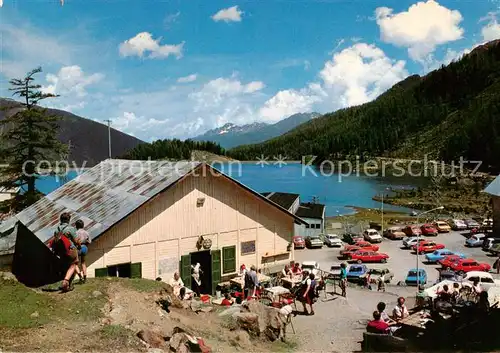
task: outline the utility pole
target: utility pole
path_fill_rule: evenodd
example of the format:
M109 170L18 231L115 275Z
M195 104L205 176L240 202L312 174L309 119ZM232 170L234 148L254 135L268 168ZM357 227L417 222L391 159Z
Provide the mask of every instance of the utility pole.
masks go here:
M111 146L111 120L107 119L109 120L104 120L108 125L108 145L109 159L113 158L112 157Z

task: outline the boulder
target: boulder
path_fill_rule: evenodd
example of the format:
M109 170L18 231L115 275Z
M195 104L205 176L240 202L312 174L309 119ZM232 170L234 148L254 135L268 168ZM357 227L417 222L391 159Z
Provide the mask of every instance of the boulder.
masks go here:
M238 325L241 329L247 330L247 331L258 335L262 332L260 328L259 322L259 318L258 314L250 312L241 312L236 315L236 317Z
M145 329L147 330L142 330L137 333L137 336L143 341L147 343L150 347L155 348L160 348L165 346L165 337L159 332L154 331Z

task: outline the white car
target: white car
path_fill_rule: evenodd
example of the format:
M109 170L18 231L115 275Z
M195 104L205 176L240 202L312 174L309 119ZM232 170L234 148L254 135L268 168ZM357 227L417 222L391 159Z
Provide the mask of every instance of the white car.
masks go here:
M465 230L467 229L467 225L463 220L457 219L452 219L454 220L450 220L449 223L452 229L455 230Z
M402 240L403 247L408 249L412 247L412 246L417 244L417 242L418 238L416 237L407 237ZM421 240L424 238L420 237Z
M471 271L465 274L467 275L464 278L464 283L472 285L474 281L475 280L479 280L479 283L482 289L487 291L492 287L500 287L500 280L495 280L490 273L485 272L481 271Z
M318 262L314 261L304 261L301 266L302 270L305 271L309 271L307 272L312 273L316 276L314 277L318 277L319 273L319 266Z
M382 242L382 237L378 231L374 229L368 229L364 231L363 236L365 240L371 243L378 243Z
M336 234L326 234L324 237L324 244L328 246L329 247L341 247L342 245L342 241L338 235Z

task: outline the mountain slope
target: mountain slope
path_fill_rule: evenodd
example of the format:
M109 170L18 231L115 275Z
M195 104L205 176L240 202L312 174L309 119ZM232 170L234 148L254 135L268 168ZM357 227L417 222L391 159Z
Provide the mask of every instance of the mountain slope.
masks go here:
M228 123L221 127L211 130L192 139L196 141L212 141L218 143L224 148L230 148L241 145L262 142L271 138L279 136L303 123L319 116L319 113L301 113L293 115L274 124L256 123L240 126Z
M422 77L414 75L397 84L372 102L331 113L301 125L284 135L256 145L238 147L229 151L229 155L235 158L244 160L253 159L261 154L270 155L282 154L294 159L300 159L305 155L316 155L318 161L328 158L352 155L361 155L407 157L423 159L425 154L447 161L456 161L461 157L470 160L481 160L486 165L500 166L500 72L500 41L494 41L477 48L460 60Z
M48 109L48 114L52 114L60 117L59 126L59 132L58 136L60 141L66 144L71 140L71 149L69 157L70 163L75 162L77 166L82 166L91 167L108 158L108 129L106 125L84 118L62 110L52 109ZM114 129L111 130L112 153L113 157L121 156L131 149L144 142L143 141ZM6 115L15 113L22 105L10 99L0 98L0 121Z

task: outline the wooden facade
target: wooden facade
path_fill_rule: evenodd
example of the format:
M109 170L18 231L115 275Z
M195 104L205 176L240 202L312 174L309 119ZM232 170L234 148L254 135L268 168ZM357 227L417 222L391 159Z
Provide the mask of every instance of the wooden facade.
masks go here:
M140 264L140 277L154 279L158 277L167 280L179 269L182 257L198 251L197 244L201 236L205 241L206 246L211 244L209 251L217 253L213 259L217 261L218 253L221 269L213 268L212 272L220 271L221 275L230 275L238 271L241 264L254 265L260 268L280 264L284 264L294 259L293 247L289 248L294 232L294 217L242 187L232 179L214 172L210 167L205 166L198 171L197 175L189 174L181 180L156 196L104 233L90 245L87 260L89 267L89 276L98 275L100 271L111 266L130 263Z

